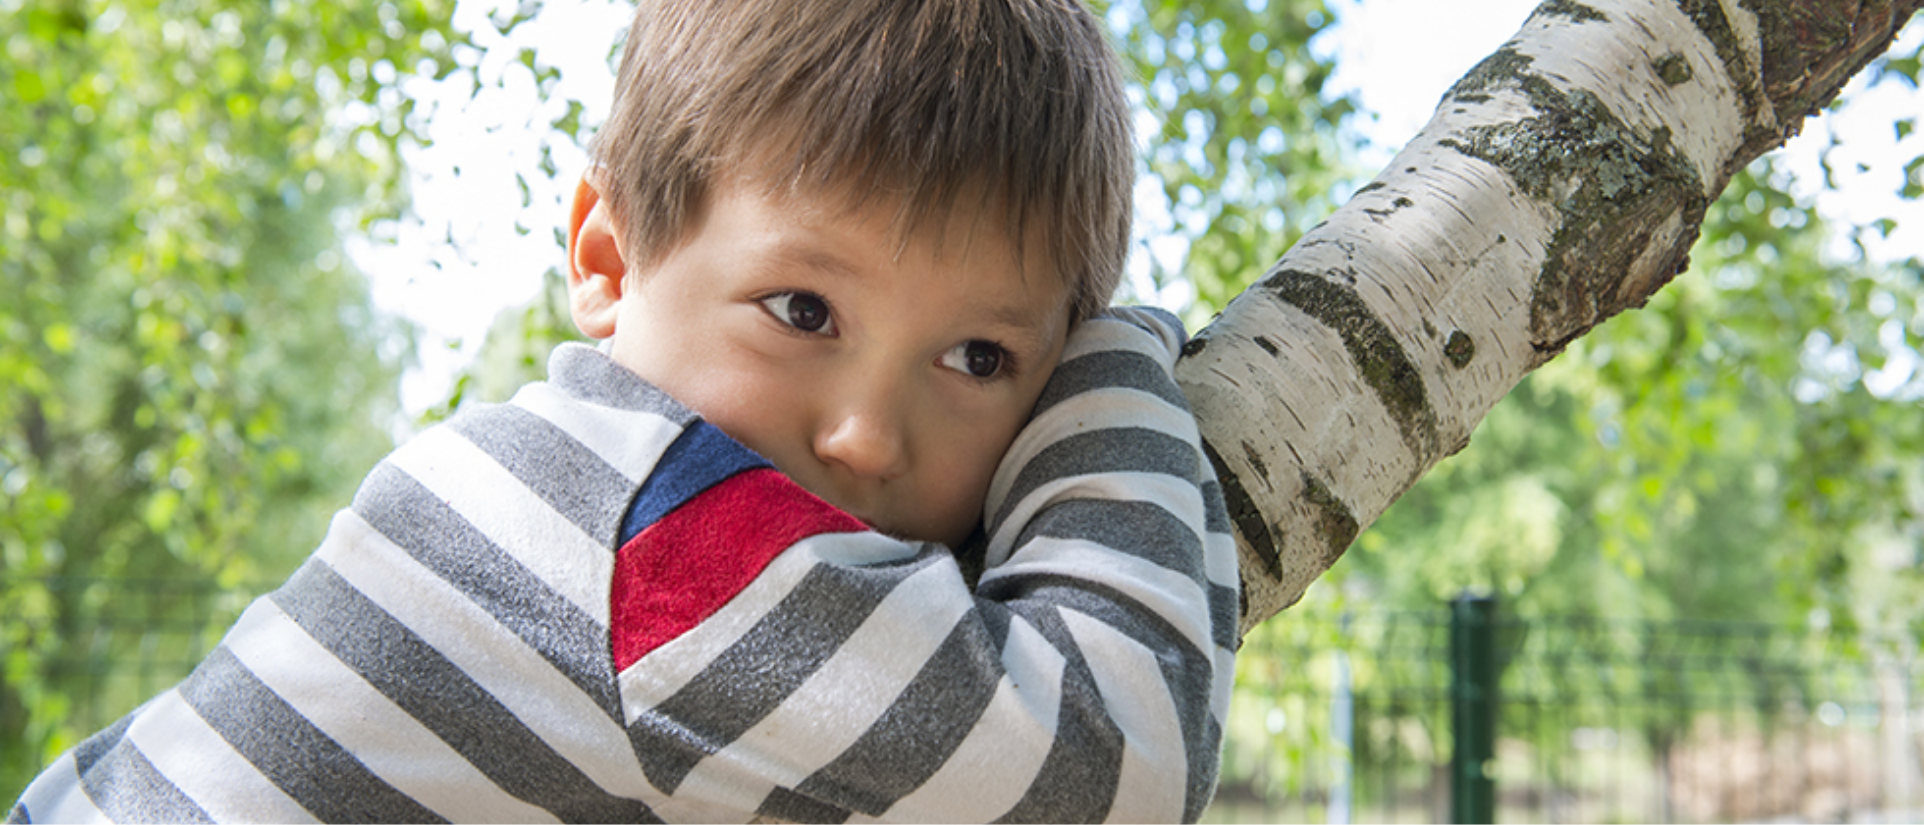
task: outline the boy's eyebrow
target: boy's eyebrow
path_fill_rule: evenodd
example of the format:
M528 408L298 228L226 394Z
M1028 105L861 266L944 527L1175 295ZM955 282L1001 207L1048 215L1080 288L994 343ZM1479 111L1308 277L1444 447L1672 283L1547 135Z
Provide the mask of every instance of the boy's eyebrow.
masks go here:
M838 279L855 278L859 270L839 256L812 243L786 240L777 244L771 257L778 263L785 266L796 266L812 270L818 274Z

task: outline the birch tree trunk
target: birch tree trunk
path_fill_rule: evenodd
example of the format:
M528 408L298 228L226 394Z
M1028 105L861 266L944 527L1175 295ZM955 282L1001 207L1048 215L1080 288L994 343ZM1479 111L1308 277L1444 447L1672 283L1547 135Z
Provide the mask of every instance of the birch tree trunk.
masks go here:
M1355 537L1438 461L1464 448L1474 427L1517 382L1605 319L1645 301L1683 269L1709 204L1744 165L1786 141L1858 71L1883 51L1924 0L1547 0L1514 38L1447 92L1434 118L1377 179L1302 240L1192 341L1177 369L1220 475L1239 543L1244 597L1242 633L1297 601L1310 582L1337 561Z

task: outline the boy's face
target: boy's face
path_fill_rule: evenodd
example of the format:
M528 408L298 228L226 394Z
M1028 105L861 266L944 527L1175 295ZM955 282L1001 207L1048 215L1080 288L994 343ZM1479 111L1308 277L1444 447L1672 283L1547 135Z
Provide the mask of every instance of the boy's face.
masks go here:
M944 227L926 226L903 243L891 226L897 203L881 197L853 211L833 197L769 196L759 187L733 183L715 187L678 247L624 278L619 226L586 181L577 192L571 240L571 304L577 324L592 338L613 337L612 356L769 460L803 487L886 533L956 546L977 524L992 472L1028 416L1062 352L1069 325L1069 294L1032 242L1019 262L1000 215L957 210Z

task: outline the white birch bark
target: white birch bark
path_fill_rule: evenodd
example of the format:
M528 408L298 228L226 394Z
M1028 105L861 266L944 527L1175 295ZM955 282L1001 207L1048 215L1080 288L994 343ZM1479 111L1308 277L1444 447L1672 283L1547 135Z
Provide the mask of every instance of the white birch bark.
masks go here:
M1212 450L1238 532L1245 598L1242 632L1293 603L1375 518L1441 459L1465 446L1475 426L1520 379L1607 317L1643 303L1681 270L1710 203L1744 164L1780 144L1854 73L1884 49L1921 0L1552 0L1539 8L1518 34L1447 93L1432 121L1371 185L1305 238L1192 342L1177 370Z

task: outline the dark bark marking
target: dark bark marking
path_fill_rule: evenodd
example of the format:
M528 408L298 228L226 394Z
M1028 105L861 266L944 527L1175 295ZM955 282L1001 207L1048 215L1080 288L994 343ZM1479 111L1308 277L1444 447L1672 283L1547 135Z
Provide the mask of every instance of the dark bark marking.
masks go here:
M1468 366L1473 360L1476 348L1473 339L1463 331L1457 330L1450 335L1445 346L1445 353L1452 365L1458 369L1462 369Z
M1740 97L1746 129L1746 144L1780 139L1776 133L1756 126L1761 116L1760 108L1763 92L1756 69L1731 26L1719 0L1678 0L1678 7L1713 45L1727 75L1736 86ZM1737 161L1733 167L1723 170L1726 178L1732 175L1745 161Z
M1536 14L1562 16L1578 23L1597 21L1608 22L1607 15L1587 5L1571 0L1549 0L1536 9Z
M1254 446L1245 440L1241 444L1246 458L1250 463L1255 474L1267 484L1270 480L1268 470Z
M1849 12L1840 14L1834 9L1801 6L1797 4L1740 0L1740 5L1757 15L1761 42L1781 44L1787 48L1781 58L1765 62L1762 71L1763 88L1770 99L1778 102L1779 111L1809 112L1828 104L1842 86L1807 85L1805 81L1815 66L1833 60L1839 45L1853 42L1854 16Z
M1193 356L1203 351L1207 345L1207 340L1199 335L1185 343L1181 349L1181 357L1188 357Z
M1322 563L1325 569L1341 557L1359 533L1359 524L1348 507L1330 491L1327 485L1307 472L1303 472L1300 477L1304 487L1304 499L1317 509L1314 520L1315 529L1324 542L1327 552Z
M1282 570L1275 534L1237 475L1231 472L1206 437L1202 442L1204 452L1214 469L1223 492L1227 512L1238 533L1249 546L1271 580L1282 580ZM1248 599L1242 599L1242 609L1246 612L1250 607Z
M1387 208L1365 208L1363 211L1379 223L1401 209L1415 205L1413 200L1405 196L1398 196L1392 200L1391 205Z
M1670 86L1675 87L1688 82L1693 78L1694 74L1686 57L1680 53L1672 52L1653 62L1652 67L1660 79Z
M1650 294L1674 277L1702 221L1708 203L1698 171L1673 145L1667 128L1644 139L1610 112L1595 94L1581 90L1563 92L1546 79L1528 72L1528 60L1491 58L1484 66L1517 71L1506 79L1480 69L1464 80L1486 88L1505 84L1526 96L1538 114L1518 122L1469 128L1442 144L1505 169L1519 187L1538 200L1549 202L1558 196L1552 188L1571 180L1581 181L1576 190L1553 202L1562 219L1533 290L1530 328L1533 346L1546 361L1578 336L1624 309L1642 305ZM1668 217L1681 214L1691 236L1673 250L1675 259L1648 278L1629 279L1622 276L1648 248L1655 231Z
M1397 425L1407 446L1418 458L1419 466L1438 456L1437 420L1419 371L1389 327L1363 301L1354 288L1311 273L1286 269L1274 272L1257 285L1337 332L1359 373L1381 401Z
M1265 336L1258 335L1253 338L1254 342L1271 356L1278 356L1280 352L1279 348Z

